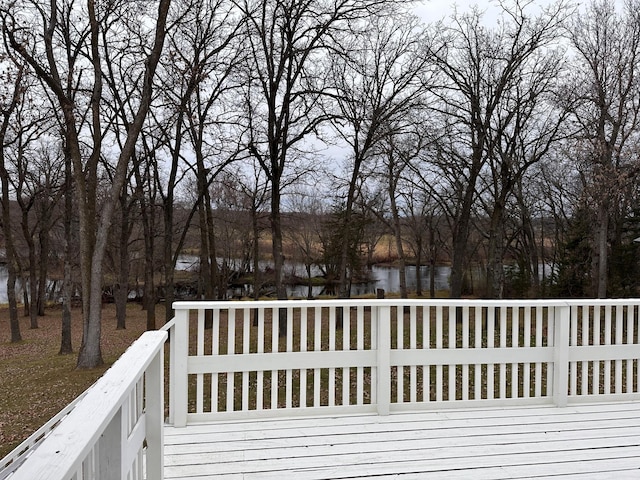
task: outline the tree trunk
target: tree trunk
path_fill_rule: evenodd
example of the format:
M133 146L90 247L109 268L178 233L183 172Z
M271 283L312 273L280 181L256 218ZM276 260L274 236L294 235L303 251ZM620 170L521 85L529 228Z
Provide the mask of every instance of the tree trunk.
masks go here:
M174 272L175 266L173 260L173 215L172 206L168 206L165 202L164 215L164 228L165 228L163 241L164 243L163 253L164 263L164 285L165 309L165 323L168 323L173 317L173 310L172 305L175 299L174 284Z
M260 230L259 232L258 213L257 208L253 207L252 210L252 219L253 243L253 284L253 296L254 300L258 300L259 298L261 286L260 274L259 257L260 249L259 244Z
M603 201L599 204L598 208L596 224L596 251L597 267L596 274L597 284L595 293L597 298L606 298L607 292L608 266L608 241L609 219L607 203Z
M8 185L8 179L4 164L4 154L0 153L1 158L0 163L0 174L2 178L2 209L3 227L5 239L5 245L7 260L7 292L9 311L9 319L11 335L11 342L16 343L22 340L19 321L15 287L16 283L15 251L10 216L10 205Z
M353 213L353 206L355 202L356 189L357 181L360 175L360 168L363 160L356 153L354 161L354 165L347 194L345 210L343 214L341 225L341 232L343 236L342 248L340 254L340 261L338 273L339 275L339 290L338 294L340 298L350 298L350 289L351 283L348 277L348 262L349 250L352 244L351 231L350 225Z
M306 263L305 267L306 269L307 276L308 282L307 297L308 301L313 299L313 290L311 268L312 265L310 263Z
M479 132L477 141L473 147L472 162L469 168L468 182L465 186L459 209L453 230L453 248L450 281L450 298L461 298L464 278L469 265L468 250L468 243L471 224L472 209L475 195L477 179L483 164L483 153L484 135ZM471 129L477 132L482 131L480 126L474 124Z
M71 259L73 254L72 241L72 220L73 210L71 161L65 148L65 184L64 227L65 243L64 266L62 318L61 345L59 354L69 354L73 352L72 344L71 325L72 282L72 268Z
M27 206L20 202L22 209L22 218L21 225L23 235L27 244L28 254L28 281L23 283L23 290L28 296L28 308L25 300L25 311L28 311L30 322L30 329L38 329L37 308L37 274L36 247L29 226L29 214L30 206Z
M504 278L503 260L504 229L504 208L502 198L496 202L490 221L488 245L487 266L487 289L486 294L488 298L499 299L503 298Z
M147 168L144 174L141 170L142 163L137 158L134 167L134 174L136 178L138 200L140 207L144 238L144 275L143 308L146 312L146 330L156 330L155 319L155 308L156 302L154 262L155 258L154 251L155 244L154 240L155 236L154 227L155 223L152 210L150 213L150 206L152 202L147 202L145 195L145 185L148 185L151 190L152 182Z
M419 233L416 239L416 297L422 297L423 295L422 289L423 289L421 273L422 259L422 233Z
M157 300L155 288L154 269L154 243L152 239L152 235L148 235L149 239L145 241L145 263L143 304L146 311L146 330L156 330L155 313Z
M41 222L41 228L39 234L39 239L40 249L39 256L40 260L38 270L37 306L37 316L45 316L46 295L48 271L49 239L49 228L50 223L48 219Z
M208 235L205 208L202 202L198 208L198 214L200 237L199 266L199 291L198 293L201 299L206 300L212 300L213 298L212 289L213 291L212 280L210 273L209 258Z
M391 173L390 171L389 186L389 193L393 222L393 226L396 248L399 258L399 263L398 267L399 273L399 285L401 298L405 299L408 298L408 292L406 278L406 263L404 249L402 239L402 232L399 215L396 203L395 194L395 180L391 177Z
M126 193L123 192L120 199L121 210L118 257L119 261L116 287L114 291L114 298L116 310L116 330L126 329L126 309L129 291L129 273L130 269L129 264L128 243L129 245L129 212Z
M166 19L171 0L161 0L158 9L158 18L156 26L153 49L147 58L144 76L144 83L139 107L127 133L127 137L119 156L115 170L112 187L106 200L102 206L100 221L97 230L94 247L84 258L89 258L89 301L82 300L88 311L85 315L85 327L83 331L83 342L78 359L78 368L92 368L102 364L102 359L100 342L102 295L103 263L108 235L115 205L122 191L126 178L129 161L134 155L137 140L150 106L153 80L164 42ZM76 179L82 176L82 169L75 168ZM84 226L90 225L90 220L95 217L85 218ZM90 187L86 191L91 196L95 194ZM100 67L96 62L94 57L94 67ZM92 39L92 46L97 46ZM92 26L92 37L95 32ZM81 215L81 231L83 227ZM84 235L89 234L85 230Z
M453 250L450 279L450 298L461 298L462 294L463 280L468 265L467 252L467 245L469 233L470 215L471 211L463 211L455 224L453 234Z
M13 238L13 231L10 212L10 207L11 203L9 193L9 173L6 168L4 150L6 133L11 119L11 116L21 99L21 91L23 68L20 67L15 78L11 105L3 110L2 121L0 128L0 183L2 187L1 199L2 217L2 227L4 234L8 276L7 279L7 293L9 308L9 319L11 335L11 342L16 343L22 340L21 336L15 287L16 281L16 265L15 267L16 253Z
M436 262L437 250L435 240L435 229L433 225L429 225L429 242L430 256L429 260L430 264L430 269L429 273L430 277L430 298L435 298L436 292L435 282L436 274Z

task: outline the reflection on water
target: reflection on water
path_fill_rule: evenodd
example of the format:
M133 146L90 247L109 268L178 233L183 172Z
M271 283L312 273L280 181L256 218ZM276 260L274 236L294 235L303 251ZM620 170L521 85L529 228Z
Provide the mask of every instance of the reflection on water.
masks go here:
M400 275L398 267L388 266L372 266L371 272L372 282L357 284L352 285L351 295L355 296L376 293L376 289L382 289L389 293L397 293L400 289ZM406 267L406 273L407 289L416 291L418 274L420 275L423 290L428 291L430 287L430 268L426 266L418 268L414 266ZM450 266L436 266L435 271L435 290L447 290L449 286ZM291 297L299 297L306 298L309 287L302 285L288 287L288 295ZM315 297L323 293L323 287L313 287L312 292Z
M376 279L378 287L390 292L400 292L400 276L399 269L394 267L374 266L372 272ZM418 276L420 276L423 290L429 290L430 286L430 267L424 266L419 268L414 266L405 267L407 288L410 290L416 290ZM435 266L435 290L447 290L449 286L450 266Z

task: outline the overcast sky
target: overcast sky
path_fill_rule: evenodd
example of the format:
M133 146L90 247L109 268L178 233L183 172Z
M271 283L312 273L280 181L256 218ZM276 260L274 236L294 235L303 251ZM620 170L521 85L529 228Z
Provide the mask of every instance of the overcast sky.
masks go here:
M414 9L415 14L421 18L426 22L434 22L449 16L453 13L455 6L461 12L469 10L472 5L477 5L486 12L487 19L495 18L495 12L492 17L491 13L497 11L497 2L489 0L480 1L462 0L424 0L418 3Z
M437 21L452 14L454 10L454 6L457 6L459 12L464 12L470 9L471 6L478 5L485 13L485 22L488 24L496 19L499 9L499 5L498 0L423 0L416 3L414 13L428 23ZM533 6L542 6L555 3L558 0L531 0L531 6L526 7L529 11ZM571 3L578 5L580 10L591 3L592 0L575 0ZM615 0L619 12L621 10L625 0ZM508 5L510 1L504 2Z

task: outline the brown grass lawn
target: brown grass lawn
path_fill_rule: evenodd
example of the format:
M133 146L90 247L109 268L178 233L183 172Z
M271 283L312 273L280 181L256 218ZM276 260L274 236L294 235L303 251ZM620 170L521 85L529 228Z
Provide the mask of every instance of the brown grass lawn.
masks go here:
M61 338L61 308L48 309L45 316L39 318L39 329L30 329L28 317L21 317L21 330L23 341L17 344L9 344L10 336L7 306L0 306L0 459L4 456L99 378L105 371L145 329L146 314L137 303L128 305L127 330L115 330L115 305L105 305L103 313L102 340L102 350L105 366L90 370L77 370L75 366L82 335L81 314L79 309L74 310L72 319L74 355L58 355ZM164 311L160 305L157 312L158 321L164 317Z

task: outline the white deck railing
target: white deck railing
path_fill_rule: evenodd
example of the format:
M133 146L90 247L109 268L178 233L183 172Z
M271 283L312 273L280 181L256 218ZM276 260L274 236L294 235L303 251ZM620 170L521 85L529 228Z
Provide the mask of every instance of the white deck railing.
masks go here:
M177 426L197 421L276 416L375 412L386 414L396 411L474 406L548 404L563 406L573 403L640 399L640 345L639 312L640 300L546 300L536 301L394 300L339 300L331 301L243 302L175 302L175 321L167 325L171 337L170 370L170 422ZM287 324L286 335L279 335L278 318Z
M83 397L40 430L0 464L0 478L13 480L122 479L163 479L163 345L170 332L169 390L169 422L179 427L191 422L241 418L375 412L382 414L408 410L484 406L547 404L562 406L582 402L640 400L640 300L567 301L361 300L327 301L219 302L175 302L176 317L159 332L146 332ZM279 320L287 326L280 336Z
M81 398L26 441L3 461L0 477L13 480L82 480L95 479L106 480L125 479L136 480L145 478L162 480L163 476L163 419L164 415L163 356L167 332L145 332L119 359Z

